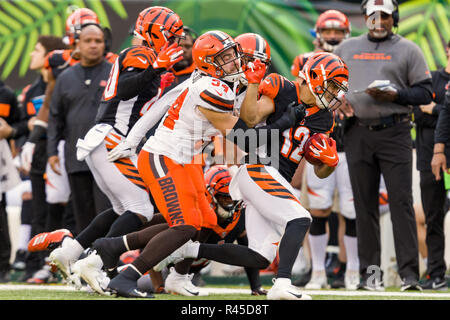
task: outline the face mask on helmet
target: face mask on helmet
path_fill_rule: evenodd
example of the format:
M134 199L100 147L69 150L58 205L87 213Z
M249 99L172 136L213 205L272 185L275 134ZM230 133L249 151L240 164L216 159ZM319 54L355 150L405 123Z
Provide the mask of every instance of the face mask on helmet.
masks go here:
M239 45L233 41L231 37L225 33L220 31L210 31L199 37L194 44L192 53L194 62L199 70L214 77L230 82L235 82L239 80L243 71L241 67L241 51Z
M228 195L217 195L213 198L216 202L216 214L221 217L225 219L230 218L233 214L235 211L238 202L231 199L232 198Z
M306 63L300 75L306 82L312 95L314 96L317 106L322 109L326 109L340 105L341 102L339 97L348 91L348 70L344 62L337 56L331 53L317 53L310 57Z

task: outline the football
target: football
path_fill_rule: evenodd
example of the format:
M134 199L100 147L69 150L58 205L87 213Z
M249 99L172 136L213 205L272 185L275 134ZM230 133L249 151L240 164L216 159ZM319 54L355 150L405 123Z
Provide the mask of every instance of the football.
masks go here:
M323 139L329 139L327 138L329 137L322 133L316 133L309 137L304 146L304 154L303 154L305 158L310 164L314 165L318 165L322 164L322 161L318 159L313 156L313 152L310 148L311 144L315 140L319 142Z

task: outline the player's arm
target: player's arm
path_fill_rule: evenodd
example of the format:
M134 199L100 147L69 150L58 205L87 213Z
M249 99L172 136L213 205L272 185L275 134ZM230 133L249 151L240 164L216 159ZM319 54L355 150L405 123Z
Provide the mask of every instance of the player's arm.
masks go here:
M314 165L314 171L317 177L318 177L321 179L323 179L327 177L332 173L334 172L335 168L336 167L331 167L323 163L319 165Z
M245 97L241 107L240 114L241 119L243 119L249 127L253 127L257 124L266 119L268 115L269 115L275 111L275 106L272 98L264 93L258 100L261 80L263 79L267 66L258 60L256 60L252 66L245 71L245 75L248 81L248 85Z

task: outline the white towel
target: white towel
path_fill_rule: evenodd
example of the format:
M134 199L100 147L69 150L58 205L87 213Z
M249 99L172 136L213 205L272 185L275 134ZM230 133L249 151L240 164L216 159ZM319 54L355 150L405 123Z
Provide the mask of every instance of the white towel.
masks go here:
M8 143L6 139L2 139L0 142L0 192L6 192L12 189L18 185L21 181L19 173L16 167L15 167L10 148Z
M78 139L76 147L77 147L77 160L82 161L88 156L91 151L98 147L113 128L111 125L105 124L97 124L88 131L84 139Z

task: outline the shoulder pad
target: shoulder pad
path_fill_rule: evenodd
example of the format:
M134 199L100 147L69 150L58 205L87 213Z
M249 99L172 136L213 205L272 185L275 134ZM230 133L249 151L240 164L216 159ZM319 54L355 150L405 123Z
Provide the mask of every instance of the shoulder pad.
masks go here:
M147 69L148 66L153 64L156 58L154 51L150 48L145 46L136 46L130 48L124 52L120 53L123 58L122 63L123 70L130 67L142 69Z
M289 80L279 74L273 73L267 76L261 83L259 87L259 94L267 96L273 99L277 96L280 90L285 87L285 82Z
M233 110L235 99L235 94L232 89L224 82L218 79L210 77L204 77L195 84L198 89L200 99L203 102L201 106L211 109L215 111L220 111L225 112Z

